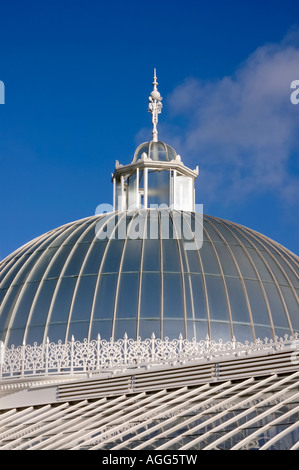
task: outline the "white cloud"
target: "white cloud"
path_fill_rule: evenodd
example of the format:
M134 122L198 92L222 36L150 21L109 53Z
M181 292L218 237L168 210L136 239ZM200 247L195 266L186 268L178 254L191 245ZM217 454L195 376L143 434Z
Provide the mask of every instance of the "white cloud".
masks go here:
M202 196L210 198L217 192L217 197L222 194L231 200L236 200L263 192L279 192L281 197L298 204L299 196L299 176L289 169L293 160L299 156L299 107L290 102L292 80L299 79L299 55L298 34L293 32L279 44L267 44L259 48L242 63L234 75L225 77L216 81L202 81L191 78L176 88L168 98L167 105L173 115L182 116L188 120L188 126L181 133L181 140L177 143L184 162L189 165L200 163L200 183ZM168 128L168 140L178 138Z

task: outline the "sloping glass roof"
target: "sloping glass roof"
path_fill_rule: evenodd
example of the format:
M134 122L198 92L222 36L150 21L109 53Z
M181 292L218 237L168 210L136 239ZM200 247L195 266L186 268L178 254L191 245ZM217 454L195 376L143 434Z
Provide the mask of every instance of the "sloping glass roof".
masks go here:
M240 341L270 338L299 331L299 260L297 256L268 238L242 226L210 216L203 216L203 246L194 250L188 250L184 239L163 239L161 235L161 220L164 214L170 214L170 224L175 231L173 220L182 213L150 209L121 213L114 213L90 217L62 226L39 237L17 250L0 263L0 337L7 345L37 342L67 340L73 335L77 340L95 339L99 332L102 338L122 338L126 332L130 338L149 338L154 331L156 337L177 338L181 332L185 338L200 340L209 335L211 339L228 341L234 336ZM100 235L113 219L117 218L117 228L123 220L128 226L137 216L143 218L145 228L150 221L150 213L157 231L157 237L132 239L129 233L122 239L98 239ZM191 214L194 224L202 224L199 215Z
M0 415L0 450L7 450L90 450L139 450L147 451L170 450L174 451L259 449L283 450L298 449L299 445L298 404L298 372L281 376L271 373L261 377L252 377L235 381L195 385L190 387L168 388L131 394L122 394L90 400L80 397L75 401L62 401L54 406L49 404L2 411Z

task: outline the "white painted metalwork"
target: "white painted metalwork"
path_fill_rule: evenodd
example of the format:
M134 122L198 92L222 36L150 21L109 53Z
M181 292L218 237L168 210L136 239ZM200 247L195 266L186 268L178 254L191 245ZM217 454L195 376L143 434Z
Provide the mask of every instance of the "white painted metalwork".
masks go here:
M161 102L163 98L161 96L157 88L158 82L157 83L156 69L154 69L154 73L153 90L151 93L149 97L149 110L152 114L152 125L153 123L152 140L155 142L159 141L158 140L158 133L157 129L158 119L158 114L160 114L162 110L162 104Z
M182 451L186 450L233 449L231 450L254 448L263 450L268 448L297 449L299 445L298 401L299 391L299 372L280 375L270 373L266 376L245 378L236 381L230 380L217 384L209 383L169 389L169 387L154 391L145 391L137 393L102 397L96 400L81 399L64 402L54 406L50 405L13 409L0 413L0 450L74 450L78 449L105 450L171 450ZM285 429L279 429L280 423L285 423Z
M260 352L267 354L290 349L299 336L295 333L294 337L276 338L272 340L265 338L265 342L259 341L240 343L234 339L228 342L218 341L220 342L211 341L208 337L200 342L185 340L181 334L178 339L170 340L166 338L162 340L154 336L145 340L137 339L129 339L126 334L123 339L115 341L108 341L98 336L97 340L88 341L86 338L83 342L77 341L72 337L71 341L54 343L48 340L43 344L23 345L16 347L4 348L4 344L0 341L0 378L4 379L13 377L36 376L60 374L91 373L97 371L149 366L182 363L188 363L200 360L225 358L230 356L240 357Z

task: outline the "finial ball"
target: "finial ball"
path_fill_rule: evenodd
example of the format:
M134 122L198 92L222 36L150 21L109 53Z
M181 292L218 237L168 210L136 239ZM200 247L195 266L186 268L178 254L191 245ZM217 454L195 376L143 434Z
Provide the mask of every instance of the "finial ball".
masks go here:
M161 96L159 92L157 90L153 90L151 93L151 98L154 100L161 100Z

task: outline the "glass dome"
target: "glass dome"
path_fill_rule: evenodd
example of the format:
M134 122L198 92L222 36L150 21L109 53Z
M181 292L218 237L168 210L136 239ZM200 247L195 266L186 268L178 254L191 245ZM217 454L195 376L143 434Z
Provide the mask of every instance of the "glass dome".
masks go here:
M176 160L177 154L174 149L167 144L161 141L156 142L152 141L148 142L142 144L136 149L132 163L134 163L141 158L143 153L146 153L147 157L154 161L163 161L168 162L166 161Z
M57 228L39 237L17 250L0 263L0 337L7 345L38 342L68 340L73 334L76 340L93 339L100 333L101 337L118 339L126 333L132 338L149 338L154 331L156 337L178 337L181 332L185 338L205 339L208 333L211 339L228 341L234 336L239 341L292 334L299 329L299 258L267 237L242 226L210 216L203 216L203 244L201 248L189 250L183 238L162 239L160 227L163 214L169 213L173 231L175 217L184 213L169 210L143 209L130 212L113 213L89 217ZM127 225L138 216L144 219L144 227L148 226L149 214L156 223L158 236L149 238L117 237L106 239L101 236L112 219L116 217L119 225L122 219ZM190 217L195 224L201 224L202 216L192 213Z

